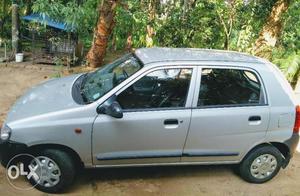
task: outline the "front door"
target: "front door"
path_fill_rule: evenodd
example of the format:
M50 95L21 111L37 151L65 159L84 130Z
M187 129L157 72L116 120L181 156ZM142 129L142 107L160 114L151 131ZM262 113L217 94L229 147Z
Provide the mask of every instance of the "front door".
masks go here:
M182 161L211 162L215 161L234 162L239 161L246 151L254 146L261 143L264 139L268 127L269 117L269 107L267 103L263 85L257 73L251 70L232 68L220 68L203 68L199 74L202 78L196 83L201 84L199 90L195 90L200 95L195 95L196 106L192 111L192 118L189 133L183 155Z
M117 119L107 115L100 115L96 118L93 129L93 142L92 146L93 150L93 162L97 165L147 164L160 163L179 162L182 154L183 148L190 122L191 114L191 104L192 94L189 90L192 85L191 80L194 67L183 67L169 68L165 67L146 72L141 77L136 79L127 85L124 89L117 93L117 99L123 110L123 118Z

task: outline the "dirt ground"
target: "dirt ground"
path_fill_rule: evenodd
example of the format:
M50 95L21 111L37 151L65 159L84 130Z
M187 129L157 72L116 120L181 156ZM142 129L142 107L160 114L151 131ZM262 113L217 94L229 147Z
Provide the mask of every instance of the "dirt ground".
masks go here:
M296 153L287 169L283 170L270 182L263 184L251 184L244 181L237 175L233 171L232 166L186 166L136 168L103 169L83 171L76 181L75 185L70 188L66 194L71 195L153 195L300 195L300 154ZM4 67L0 65L0 86L1 90L0 99L0 124L4 118L9 108L20 95L21 95L31 86L47 79L56 74L55 71L48 69L42 70L30 68L18 68ZM5 175L5 171L1 166L0 173L0 187L1 195L47 195L36 190L26 191L19 191L10 186Z

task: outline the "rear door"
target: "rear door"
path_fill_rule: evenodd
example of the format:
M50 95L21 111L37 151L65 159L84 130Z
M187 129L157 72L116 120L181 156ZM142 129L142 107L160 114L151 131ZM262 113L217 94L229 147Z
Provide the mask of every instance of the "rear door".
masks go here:
M193 106L191 123L184 151L183 161L197 161L202 162L225 161L237 161L242 157L244 152L251 147L263 141L269 122L269 109L264 88L263 83L258 73L250 69L244 69L232 67L202 67L198 73L202 77L197 81L198 87L196 88Z

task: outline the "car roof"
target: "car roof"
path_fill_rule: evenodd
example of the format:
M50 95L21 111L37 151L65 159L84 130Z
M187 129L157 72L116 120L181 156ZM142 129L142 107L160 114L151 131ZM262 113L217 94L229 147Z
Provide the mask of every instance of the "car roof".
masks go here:
M173 61L209 61L232 62L238 62L253 63L257 63L261 64L264 62L260 58L243 53L231 51L219 50L206 49L184 48L159 48L155 47L153 48L145 48L137 49L134 53L140 60L145 65L152 63L160 62Z

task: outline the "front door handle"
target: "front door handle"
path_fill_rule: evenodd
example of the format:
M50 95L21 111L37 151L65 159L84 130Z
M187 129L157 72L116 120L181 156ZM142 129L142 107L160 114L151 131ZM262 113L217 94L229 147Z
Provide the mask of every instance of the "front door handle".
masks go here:
M260 121L261 120L261 116L250 116L248 120L249 121Z
M177 119L167 119L164 121L164 125L178 125L179 123Z
M165 129L177 129L179 127L179 123L177 119L168 119L164 120L164 125Z

